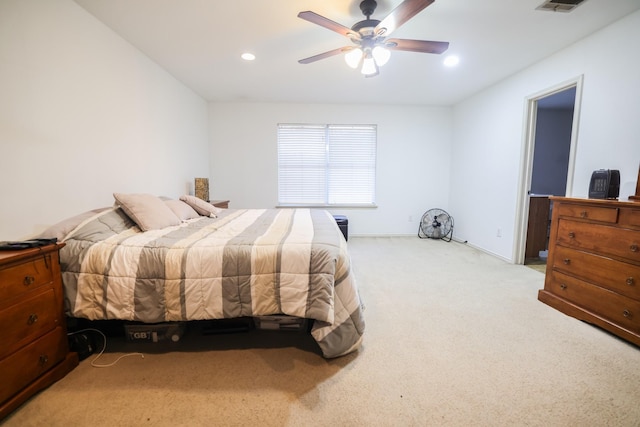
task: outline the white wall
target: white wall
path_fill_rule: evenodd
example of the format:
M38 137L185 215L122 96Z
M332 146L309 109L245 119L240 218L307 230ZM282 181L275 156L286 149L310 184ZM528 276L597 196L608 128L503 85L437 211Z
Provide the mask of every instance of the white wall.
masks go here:
M190 191L194 176L208 176L208 120L207 103L72 1L68 0L1 0L0 8L0 241L26 238L67 217L95 207L112 205L112 192L146 192L176 197Z
M378 124L377 186L376 191L377 209L329 209L333 214L344 214L349 217L349 235L416 235L420 216L430 207L448 208L448 192L450 167L451 113L450 108L432 107L366 105L317 105L241 103L210 103L211 132L211 173L210 192L213 199L231 199L231 208L274 208L277 204L277 123L355 123Z
M208 104L71 0L1 0L0 7L0 241L25 238L66 217L96 207L112 204L111 192L147 192L175 197L191 190L194 176L210 176L212 198L231 198L232 207L273 207L277 204L276 124L282 122L349 123L377 123L379 131L377 209L334 210L349 216L351 234L415 234L421 214L432 206L447 209L456 219L456 237L506 259L513 259L518 185L523 140L524 98L582 74L584 78L573 196L586 197L591 171L606 167L621 170L621 200L634 192L640 154L640 81L640 50L633 48L633 40L640 40L640 11L633 14L545 60L451 108L437 107L362 105L307 105L242 103Z
M471 244L509 260L515 260L514 240L519 176L523 144L524 108L526 98L578 76L584 76L573 189L568 196L587 197L589 181L593 170L603 168L620 170L621 176L620 200L625 200L634 193L640 159L640 51L635 44L640 38L640 12L636 12L531 67L468 99L454 107L453 122L454 131L451 176L451 214L456 218L456 234ZM502 237L497 237L497 228L502 228Z

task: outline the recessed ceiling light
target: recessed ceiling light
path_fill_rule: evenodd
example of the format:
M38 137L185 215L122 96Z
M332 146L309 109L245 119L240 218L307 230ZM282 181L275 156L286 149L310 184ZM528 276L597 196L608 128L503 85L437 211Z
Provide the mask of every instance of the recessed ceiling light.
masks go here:
M241 56L242 59L249 61L255 60L255 55L250 53L243 53Z
M448 67L453 67L459 64L459 57L458 57L454 55L449 55L451 56L448 56L444 59L443 64Z

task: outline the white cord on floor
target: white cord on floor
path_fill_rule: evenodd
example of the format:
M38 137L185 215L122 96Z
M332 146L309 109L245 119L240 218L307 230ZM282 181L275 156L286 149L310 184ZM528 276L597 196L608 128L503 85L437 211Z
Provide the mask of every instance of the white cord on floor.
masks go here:
M119 357L114 361L108 364L102 364L98 365L96 362L103 354L106 348L106 344L107 340L106 335L101 331L97 329L92 328L88 328L73 332L67 334L70 335L74 335L83 332L87 331L91 331L98 332L103 338L103 345L101 350L97 356L91 361L91 366L98 368L104 368L113 366L119 362L122 358L130 356L135 356L140 355L144 360L144 354L138 352L128 353L123 355Z

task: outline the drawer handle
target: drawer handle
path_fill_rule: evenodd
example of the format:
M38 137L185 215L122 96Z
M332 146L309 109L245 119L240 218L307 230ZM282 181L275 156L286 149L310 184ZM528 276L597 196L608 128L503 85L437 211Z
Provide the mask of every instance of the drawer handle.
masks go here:
M573 232L569 232L568 235L570 238L575 238L575 233Z
M567 285L565 283L561 283L560 286L560 287L562 290L566 290L567 289Z
M28 324L31 325L35 324L38 320L38 318L37 314L33 314L35 313L31 314L30 315L27 321Z
M583 218L587 218L588 214L587 216L587 211L581 211L580 216Z
M24 280L23 282L25 286L27 286L32 285L35 281L35 277L33 276L25 276Z
M633 244L630 246L630 250L633 252L638 252L638 246L637 244Z
M626 280L626 284L632 286L630 285L634 285L634 278L632 277L628 277Z
M39 364L42 366L46 365L48 363L48 359L49 360L47 355L40 355L39 358Z
M569 258L565 258L564 260L563 258L563 262L565 265L569 265L571 261Z
M623 316L626 318L628 318L632 317L632 315L630 311L628 310L624 310L623 312Z

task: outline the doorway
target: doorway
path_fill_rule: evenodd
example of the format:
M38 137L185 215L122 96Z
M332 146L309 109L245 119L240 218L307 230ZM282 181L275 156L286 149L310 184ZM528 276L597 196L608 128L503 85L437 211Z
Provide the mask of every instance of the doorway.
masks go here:
M517 264L530 264L543 272L548 246L549 227L552 209L549 196L564 196L571 193L574 164L582 77L573 80L543 91L528 98L527 103L526 120L518 213L519 231L515 240L515 260Z

